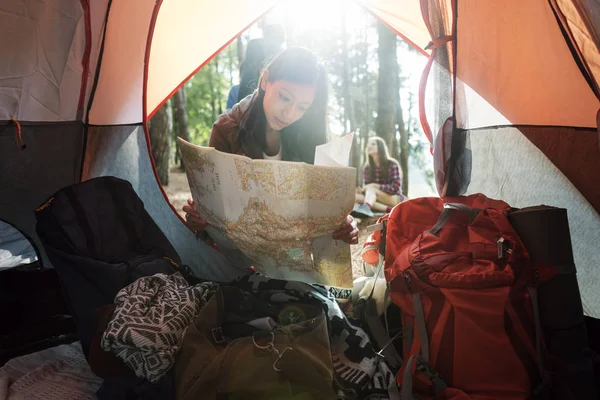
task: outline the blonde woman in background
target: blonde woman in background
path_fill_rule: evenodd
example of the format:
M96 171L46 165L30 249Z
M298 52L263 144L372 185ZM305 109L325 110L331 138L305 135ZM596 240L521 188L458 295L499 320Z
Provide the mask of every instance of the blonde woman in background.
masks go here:
M382 213L389 213L393 207L405 199L402 190L402 181L399 163L395 159L391 158L385 141L379 137L374 137L369 139L366 150L366 157L367 161L363 167L364 185L362 188L357 188L355 200L359 205L352 213L353 216L360 217L373 217L373 211Z

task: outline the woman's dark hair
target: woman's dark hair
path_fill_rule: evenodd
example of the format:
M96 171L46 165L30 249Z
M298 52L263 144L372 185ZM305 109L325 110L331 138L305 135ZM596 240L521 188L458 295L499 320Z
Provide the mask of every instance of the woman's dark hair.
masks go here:
M374 140L377 145L377 157L379 162L381 177L382 181L387 181L389 172L389 163L398 163L395 159L391 158L389 154L388 148L384 140L380 137L373 137L369 139L369 141ZM369 166L369 178L370 182L375 182L375 173L376 165L375 161L371 155L369 155L367 150L366 155L367 162Z
M266 68L270 82L285 81L297 84L310 85L316 88L315 98L312 104L299 120L281 130L282 160L287 161L299 161L313 164L315 147L327 142L327 110L328 96L326 71L312 52L302 48L294 47L285 50L275 57ZM238 136L241 146L250 158L263 158L263 153L266 148L266 137L267 123L263 103L265 93L260 84L254 94L254 98L242 121ZM260 81L265 78L261 75Z

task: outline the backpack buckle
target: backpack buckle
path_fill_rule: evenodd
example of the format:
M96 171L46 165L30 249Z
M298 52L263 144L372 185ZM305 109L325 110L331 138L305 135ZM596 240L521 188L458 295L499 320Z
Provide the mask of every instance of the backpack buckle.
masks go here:
M424 359L420 354L416 358L416 370L424 374L426 378L430 381L436 394L442 392L447 386L443 379L441 377L439 373L428 363Z
M221 344L226 342L225 336L223 334L221 326L214 328L211 329L211 333L213 338L213 342L216 344Z

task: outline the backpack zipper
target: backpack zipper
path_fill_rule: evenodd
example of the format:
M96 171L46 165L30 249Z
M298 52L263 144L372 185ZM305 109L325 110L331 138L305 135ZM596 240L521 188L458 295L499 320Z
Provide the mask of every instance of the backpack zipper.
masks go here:
M405 274L404 277L409 292L412 293L412 282L410 276L407 274Z
M498 255L497 253L498 259L503 259L505 253L509 255L512 254L512 249L510 248L510 244L505 238L501 236L498 240L497 243Z
M498 259L502 259L504 254L504 238L501 236L497 241L497 248L498 254L497 252Z

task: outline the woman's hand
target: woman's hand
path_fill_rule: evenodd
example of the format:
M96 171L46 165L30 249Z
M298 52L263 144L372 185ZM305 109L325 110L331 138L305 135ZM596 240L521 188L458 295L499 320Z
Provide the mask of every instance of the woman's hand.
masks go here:
M195 209L195 204L193 199L188 199L188 205L184 206L182 210L186 213L185 217L187 224L192 230L198 234L206 229L206 221L202 219L202 218Z
M356 222L352 216L347 216L346 220L342 224L332 235L333 239L337 240L341 240L347 243L352 244L358 244L359 230Z
M381 185L377 183L370 183L365 186L365 190L369 188L380 189L381 187Z

